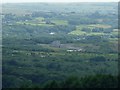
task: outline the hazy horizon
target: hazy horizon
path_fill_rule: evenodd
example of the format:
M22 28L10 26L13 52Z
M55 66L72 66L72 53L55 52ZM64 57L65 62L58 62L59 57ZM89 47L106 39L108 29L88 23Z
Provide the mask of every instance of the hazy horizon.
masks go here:
M25 3L38 2L52 2L50 3L59 2L57 3L64 2L119 2L119 0L2 0L1 3Z

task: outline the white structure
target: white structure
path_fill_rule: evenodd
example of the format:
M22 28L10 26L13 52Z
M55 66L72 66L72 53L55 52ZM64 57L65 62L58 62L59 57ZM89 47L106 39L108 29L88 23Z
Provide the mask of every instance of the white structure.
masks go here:
M56 33L52 32L48 34L53 35Z

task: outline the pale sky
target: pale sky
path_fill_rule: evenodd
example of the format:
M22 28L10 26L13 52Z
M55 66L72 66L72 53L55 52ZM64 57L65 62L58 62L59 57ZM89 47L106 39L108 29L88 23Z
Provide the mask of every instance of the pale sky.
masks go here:
M15 3L28 2L116 2L120 1L120 0L0 0L2 3Z

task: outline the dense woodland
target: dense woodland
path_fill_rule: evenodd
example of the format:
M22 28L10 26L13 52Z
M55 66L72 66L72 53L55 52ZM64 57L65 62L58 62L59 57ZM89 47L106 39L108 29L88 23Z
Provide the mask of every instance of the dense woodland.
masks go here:
M2 39L3 43L2 48L3 49L2 54L2 64L3 84L3 88L91 88L101 88L99 87L108 88L114 88L118 86L118 38L120 38L118 34L118 8L117 3L28 3L21 3L17 4L17 3L13 4L8 3L2 5L4 11L0 14L2 17Z

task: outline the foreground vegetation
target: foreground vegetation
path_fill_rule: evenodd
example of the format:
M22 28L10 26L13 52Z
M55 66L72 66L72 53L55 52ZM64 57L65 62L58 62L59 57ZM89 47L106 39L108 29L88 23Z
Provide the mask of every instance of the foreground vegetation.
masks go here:
M79 77L72 76L63 81L55 81L57 80L50 81L46 82L48 83L41 84L39 85L40 84L33 85L35 84L29 84L27 83L21 86L20 89L23 87L27 89L28 88L118 88L118 77L113 76L109 75L97 75L93 76L88 76L81 78L77 78Z

